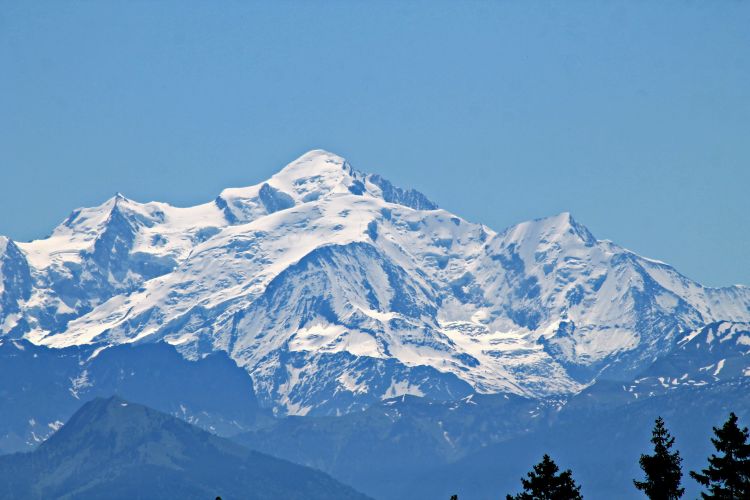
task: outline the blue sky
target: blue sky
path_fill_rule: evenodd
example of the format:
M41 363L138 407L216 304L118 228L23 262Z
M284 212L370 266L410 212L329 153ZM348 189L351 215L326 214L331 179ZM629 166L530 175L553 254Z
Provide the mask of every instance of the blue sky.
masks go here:
M531 218L569 211L599 238L611 239L643 255L667 261L689 276L711 286L750 282L750 2L729 1L403 2L0 2L0 233L22 241L45 235L74 208L98 204L119 190L137 201L163 200L182 206L211 200L224 187L257 183L309 148L324 148L341 154L362 170L380 173L400 185L420 189L447 210L497 229Z

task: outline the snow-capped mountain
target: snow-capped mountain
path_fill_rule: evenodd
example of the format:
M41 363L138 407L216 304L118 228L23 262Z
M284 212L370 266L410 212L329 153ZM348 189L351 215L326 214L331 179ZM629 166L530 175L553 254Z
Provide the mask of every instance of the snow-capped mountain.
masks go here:
M714 321L750 321L750 288L706 288L684 277L668 265L639 256L608 241L600 241L567 213L517 225L499 233L442 210L419 192L397 188L381 177L356 171L344 159L324 151L310 151L258 186L225 190L212 202L184 209L157 202L141 204L118 195L98 207L76 210L46 239L23 243L0 239L0 322L3 334L52 347L93 344L102 349L122 343L167 341L192 360L214 351L225 351L252 376L259 399L279 412L295 414L347 412L387 397L408 394L453 400L471 393L512 393L529 397L571 394L602 375L627 378L671 351L682 336Z

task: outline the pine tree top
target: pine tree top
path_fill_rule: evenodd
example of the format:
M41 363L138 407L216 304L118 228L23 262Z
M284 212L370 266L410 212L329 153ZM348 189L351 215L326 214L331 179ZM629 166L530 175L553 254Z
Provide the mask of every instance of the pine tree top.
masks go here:
M750 445L747 441L750 434L747 427L740 428L738 424L738 418L733 411L721 428L713 427L713 431L716 437L710 439L719 454L712 454L708 459L709 465L699 473L691 470L690 475L699 483L708 489L709 494L702 493L703 498L717 498L740 499L750 498Z
M545 453L541 462L533 466L533 470L527 473L527 478L521 478L522 485L524 491L514 496L507 495L507 500L578 500L582 499L580 488L572 478L572 472L568 469L558 474L559 468L549 455Z
M642 481L634 480L634 485L651 499L675 500L683 496L684 490L681 486L682 471L681 466L682 459L677 450L671 452L675 439L667 429L663 419L658 417L653 428L651 441L655 450L652 455L642 454L639 460L640 467L644 472L646 478Z

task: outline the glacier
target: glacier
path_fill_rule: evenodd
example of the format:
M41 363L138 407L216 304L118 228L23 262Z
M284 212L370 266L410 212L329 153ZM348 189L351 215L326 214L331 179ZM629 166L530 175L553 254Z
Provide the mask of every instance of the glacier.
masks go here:
M119 194L97 207L76 209L48 238L20 243L0 236L0 336L53 348L90 345L92 356L120 344L167 342L188 359L197 360L217 351L226 352L252 379L258 400L279 415L338 415L365 408L383 399L406 395L449 401L473 394L512 394L532 399L574 395L601 378L626 380L679 349L710 324L750 323L750 289L743 286L708 288L687 278L667 264L638 255L611 242L597 239L568 213L522 223L498 232L445 211L416 190L399 188L378 175L361 172L333 153L316 149L295 160L265 182L249 187L224 189L213 201L193 207L177 207L161 202L138 203Z

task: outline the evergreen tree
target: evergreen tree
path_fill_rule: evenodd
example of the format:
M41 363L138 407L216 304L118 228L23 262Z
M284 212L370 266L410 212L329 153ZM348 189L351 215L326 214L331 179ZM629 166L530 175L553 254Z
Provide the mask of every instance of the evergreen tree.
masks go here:
M721 455L712 454L708 459L709 465L699 473L694 471L690 472L691 477L708 489L708 493L701 493L703 498L736 499L750 499L750 446L747 442L749 433L747 427L740 429L737 424L738 420L737 416L732 412L721 428L714 427L713 431L717 438L710 438L714 446Z
M522 485L524 491L514 496L507 495L506 500L583 500L580 491L580 486L577 486L572 477L572 473L569 469L558 474L559 468L546 453L539 464L533 466L533 471L527 473L528 478L521 478Z
M682 475L681 465L682 459L677 451L671 452L675 439L666 428L662 418L658 417L655 422L651 440L654 446L654 455L642 454L639 460L640 466L645 474L645 481L633 480L636 488L643 491L650 500L677 500L684 494L684 488L680 487Z

